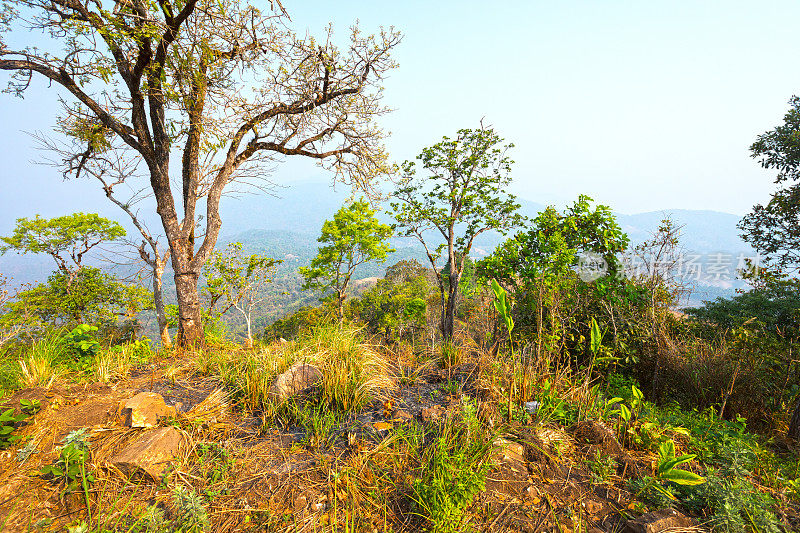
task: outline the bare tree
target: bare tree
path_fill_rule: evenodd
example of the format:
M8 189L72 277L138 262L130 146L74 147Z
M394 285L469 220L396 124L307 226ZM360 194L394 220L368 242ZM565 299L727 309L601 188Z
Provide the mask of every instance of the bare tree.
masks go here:
M79 157L77 170L98 153L123 148L143 163L169 247L179 308L178 342L189 346L202 341L201 309L198 288L199 273L216 244L221 225L218 206L225 187L244 174L252 176L283 156L309 157L341 179L370 193L374 178L388 171L382 133L374 120L387 110L381 105L381 79L395 64L389 55L401 38L393 29L364 37L355 26L344 50L334 45L330 26L323 40L297 36L286 27L287 15L278 2L266 14L241 0L189 0L180 3L164 0L149 4L140 0L119 0L107 5L96 0L9 0L0 15L0 31L24 28L43 31L53 44L47 52L32 46L13 51L0 37L0 69L12 72L9 89L22 97L36 73L68 92L60 122L74 144L74 154ZM201 199L206 203L202 236L197 230ZM170 171L171 158L181 152L179 171L174 177Z

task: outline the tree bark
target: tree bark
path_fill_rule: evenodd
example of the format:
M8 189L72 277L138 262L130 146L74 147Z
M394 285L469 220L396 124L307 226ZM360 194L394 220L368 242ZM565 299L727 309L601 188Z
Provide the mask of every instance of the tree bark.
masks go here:
M800 399L799 399L790 422L787 434L789 438L800 441Z
M204 344L204 335L198 289L198 273L190 271L175 272L176 291L179 313L179 324L177 338L178 344L183 347L196 347Z
M450 274L447 302L442 325L442 332L444 339L448 341L452 339L454 331L455 314L460 276L457 274Z
M171 348L172 344L170 336L163 297L163 285L162 281L164 269L163 265L154 266L153 273L153 289L154 303L158 327L161 340L162 348Z

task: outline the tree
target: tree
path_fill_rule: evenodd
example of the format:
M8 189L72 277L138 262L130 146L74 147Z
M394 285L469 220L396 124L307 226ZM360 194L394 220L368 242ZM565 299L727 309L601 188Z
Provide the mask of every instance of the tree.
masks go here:
M0 238L5 245L0 248L1 254L13 250L21 254L30 253L44 253L53 257L59 271L66 276L68 290L74 276L83 266L83 260L87 252L102 242L116 239L125 235L125 230L118 223L91 213L87 214L79 213L48 219L36 215L34 219L19 218L11 236Z
M395 64L389 55L401 38L393 29L365 38L356 26L344 51L335 46L330 28L322 40L294 35L285 25L288 16L280 5L265 13L241 0L129 1L106 5L89 0L9 0L0 20L0 30L27 27L45 32L56 46L45 52L36 48L39 38L32 38L32 45L16 51L0 40L0 70L11 71L10 91L22 96L36 74L61 87L66 95L61 129L72 143L76 170L98 153L113 150L144 163L142 175L153 195L170 250L179 308L178 342L190 345L203 341L198 283L200 272L214 248L221 226L219 207L222 193L232 181L260 177L278 157L305 156L336 172L336 177L368 191L373 179L387 170L381 132L374 120L383 113L381 79ZM170 173L171 155L181 152L179 172ZM198 228L198 206L205 202L204 227Z
M225 250L213 252L203 272L207 285L204 289L209 298L209 313L213 313L217 303L223 302L223 308L218 311L221 316L234 307L241 313L246 323L247 339L247 347L252 347L253 342L251 329L252 313L256 305L268 297L264 290L267 284L271 283L275 267L283 261L256 254L244 255L241 242L235 242L228 245Z
M628 244L628 238L619 226L609 207L601 205L592 208L590 196L581 195L574 203L561 212L551 205L545 208L521 231L499 245L493 254L480 261L477 266L478 274L488 280L496 280L513 294L517 303L518 331L523 331L532 321L536 328L536 345L537 355L541 352L544 341L545 326L548 322L550 339L563 338L559 330L565 326L559 315L566 303L563 298L567 292L566 287L577 280L573 268L582 276L588 274L590 278L604 273L600 267L596 272L583 272L581 255L592 254L601 257L606 275L613 276L620 270L619 255L624 252Z
M500 281L512 286L525 285L543 274L560 275L579 265L579 255L591 253L602 257L609 275L615 275L620 269L619 255L627 249L628 237L621 229L609 207L602 205L591 208L592 198L581 194L573 205L560 212L554 206L549 206L536 216L527 228L501 244L492 255L482 260L478 265L479 273L484 277Z
M151 307L152 299L150 293L139 286L125 284L96 268L85 266L73 274L72 278L60 271L54 272L46 282L19 292L14 300L7 302L5 306L6 312L0 321L5 326L10 327L21 322L30 322L32 316L40 326L66 327L74 327L80 324L116 324L117 317L126 317L131 320L141 311Z
M365 200L359 200L340 208L334 215L333 220L325 220L318 241L323 244L318 250L318 254L307 267L300 267L300 273L305 279L304 289L314 288L326 292L333 289L337 305L337 315L340 321L343 319L343 304L350 281L357 267L369 261L384 262L388 252L394 251L386 241L392 234L392 227L379 222L375 216L375 212Z
M456 300L465 260L469 255L475 238L485 231L494 230L502 233L522 222L514 196L504 192L511 181L509 174L512 162L505 154L513 145L499 146L502 140L493 130L483 126L479 129L460 129L454 140L444 136L441 142L424 149L416 158L426 172L424 176L417 176L415 161L404 161L402 169L404 174L391 202L394 217L406 236L413 236L423 245L430 264L437 273L441 270L437 263L444 250L446 253L448 274L446 281L441 275L437 278L440 291L441 314L440 327L445 340L449 340L453 335Z
M140 234L143 240L139 243L131 243L136 249L140 258L149 269L152 280L154 307L162 347L169 348L172 344L169 331L163 292L163 275L169 259L169 250L163 250L160 244L158 235L150 230L135 205L144 198L140 191L135 191L126 199L120 199L118 189L139 172L142 160L128 158L119 150L111 150L106 138L102 135L102 131L68 125L59 129L68 137L77 137L90 145L92 157L88 157L85 152L76 155L72 143L64 143L39 135L34 136L39 142L39 148L47 153L49 157L57 156L56 160L49 160L52 165L61 168L65 179L78 178L82 175L93 177L99 182L106 197L126 214Z
M763 168L777 170L775 184L788 184L774 193L766 205L756 204L751 212L740 221L738 227L742 232L741 237L753 246L765 259L765 267L777 273L777 280L782 278L781 271L787 269L796 273L800 265L800 97L794 96L789 100L790 108L784 116L784 122L772 130L759 135L750 148L752 158L758 159ZM800 440L800 400L799 398L789 425L788 435L792 438Z
M800 264L800 182L800 120L800 97L794 96L789 100L790 108L784 116L784 123L771 130L760 135L750 148L752 158L757 158L764 169L778 170L775 183L788 185L776 191L766 205L758 204L738 224L743 239L751 244L765 259L768 265L778 269L789 268L796 271Z
M382 334L387 342L401 339L407 334L423 329L426 324L427 301L433 290L431 271L415 260L403 260L387 268L385 277L377 281L376 285L364 293L358 303L358 313L371 332Z

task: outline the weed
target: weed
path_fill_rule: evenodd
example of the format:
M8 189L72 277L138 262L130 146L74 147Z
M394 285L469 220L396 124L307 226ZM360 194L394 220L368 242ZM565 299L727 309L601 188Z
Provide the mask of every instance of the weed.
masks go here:
M412 498L416 502L420 514L428 520L431 532L446 533L461 531L464 518L464 511L475 495L484 489L489 465L487 461L492 440L484 433L476 416L474 407L471 402L465 400L461 418L450 417L440 426L440 431L431 444L425 446L420 458L421 468L420 477L412 482Z
M203 443L198 445L199 466L203 472L203 477L207 487L218 487L214 489L210 488L206 488L204 492L207 498L212 499L227 492L227 488L225 485L229 477L231 470L235 467L235 462L226 449L218 444L213 442Z
M57 367L56 363L64 359L67 353L63 343L57 332L51 332L39 340L31 344L22 360L18 361L22 385L26 387L33 387L41 385L47 386L55 380L59 378L62 373Z
M595 454L587 460L587 465L589 468L590 474L594 483L604 483L609 478L616 468L616 460L611 456L602 452L601 450L596 450Z
M41 404L40 400L34 399L29 400L25 399L20 400L21 407L21 411L28 415L35 415L41 408Z
M209 521L203 498L197 494L193 490L182 486L177 486L173 492L173 502L176 509L176 518L173 525L173 531L179 531L182 533L199 533L205 531L209 528Z
M450 379L442 388L442 390L446 395L453 396L458 395L461 391L461 384L458 380L454 380Z
M89 444L85 439L86 428L70 432L64 439L58 459L55 464L43 466L39 472L43 477L51 479L57 483L65 483L61 494L68 494L79 489L83 491L88 514L90 513L89 500L88 501L89 486L95 479L91 473L87 473L86 468L89 452Z
M12 408L0 413L0 449L4 449L22 438L17 435L13 435L17 423L23 421L26 417L24 414L14 415L14 409Z
M462 354L458 347L452 341L446 341L441 344L439 352L439 363L442 368L449 368L458 365L462 360Z

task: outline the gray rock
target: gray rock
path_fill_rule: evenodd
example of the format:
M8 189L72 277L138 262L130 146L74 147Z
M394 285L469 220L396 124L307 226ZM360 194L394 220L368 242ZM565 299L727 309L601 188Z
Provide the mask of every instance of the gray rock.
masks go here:
M270 395L279 400L284 400L296 395L320 382L323 376L320 370L314 366L304 362L298 362L276 378L270 389Z

